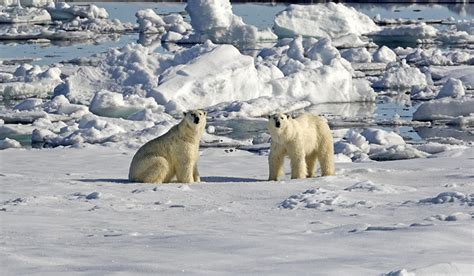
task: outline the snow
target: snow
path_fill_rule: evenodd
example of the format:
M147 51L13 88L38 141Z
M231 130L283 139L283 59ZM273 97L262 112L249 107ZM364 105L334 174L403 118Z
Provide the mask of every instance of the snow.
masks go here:
M2 164L2 191L0 195L2 220L4 272L8 274L84 272L98 275L114 271L126 274L145 273L246 273L271 274L304 273L311 271L328 274L376 275L404 269L418 273L422 271L460 275L471 268L471 236L472 218L468 217L471 210L465 199L472 192L471 167L467 160L474 157L472 148L465 150L460 156L386 162L354 163L337 163L337 176L267 183L267 157L238 150L231 152L216 148L202 150L199 164L203 183L190 185L173 184L159 185L127 183L126 177L133 150L93 146L79 149L65 148L34 150L9 149L0 153ZM456 200L442 204L419 201L445 193ZM455 169L457 188L446 188L445 184L454 181L449 177ZM360 245L371 245L366 250L378 254L361 254ZM294 208L286 209L282 203L292 198ZM452 216L449 220L429 219L437 215ZM31 164L26 171L23 165Z
M379 28L369 17L353 9L342 4L336 4L331 2L326 4L309 5L291 5L286 9L278 14L275 19L273 28L278 37L293 37L297 35L310 36L320 38L338 38L350 34L361 35L377 31Z

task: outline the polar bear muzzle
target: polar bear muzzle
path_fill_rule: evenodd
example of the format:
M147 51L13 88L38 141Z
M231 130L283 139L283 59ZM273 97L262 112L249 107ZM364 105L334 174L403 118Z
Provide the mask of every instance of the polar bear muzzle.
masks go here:
M277 118L275 118L275 126L276 128L280 128L281 124L280 120Z

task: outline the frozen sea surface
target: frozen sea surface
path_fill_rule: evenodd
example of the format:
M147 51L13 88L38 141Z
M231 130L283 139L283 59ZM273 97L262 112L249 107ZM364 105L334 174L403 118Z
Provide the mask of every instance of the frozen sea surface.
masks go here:
M6 60L25 60L32 64L45 65L69 60L80 57L86 57L97 53L101 53L113 47L121 47L131 42L143 43L143 39L135 33L126 33L103 39L99 41L90 41L79 43L71 42L33 43L24 43L20 41L5 41L0 44L0 58ZM351 6L373 18L379 15L381 18L388 19L400 18L422 20L446 19L451 17L455 19L474 19L473 5L437 4L426 5L414 4L361 4L349 3L346 5ZM167 3L135 2L131 3L123 2L93 2L98 6L106 8L111 18L116 18L123 22L135 22L135 11L150 8L159 14L180 13L184 12L185 3ZM374 122L389 121L398 116L406 120L410 119L419 102L415 101L407 101L400 97L384 97L377 100L375 108L367 109L366 115L373 117ZM288 5L280 3L273 4L261 3L235 3L232 7L235 14L241 16L247 23L263 28L272 26L275 15L284 9ZM410 126L400 126L395 129L406 139L414 141L422 141L428 137L419 134ZM227 134L232 137L251 137L251 135L264 127L264 124L253 124L256 128L250 131L240 131L237 127ZM165 53L174 47L165 43L162 47L156 47L155 51ZM3 102L3 108L10 108L19 102ZM21 135L14 136L21 141L29 141L29 136ZM215 124L225 127L229 123L216 121ZM326 108L326 110L336 110L333 115L341 115L336 111L342 109L339 107L334 109ZM456 135L457 138L466 139L467 135ZM446 132L446 127L439 128L440 132ZM74 4L83 5L88 2L75 2ZM349 105L358 106L357 102ZM353 114L356 118L359 114ZM384 127L388 129L394 127ZM4 136L0 134L0 139ZM453 133L462 133L462 131Z

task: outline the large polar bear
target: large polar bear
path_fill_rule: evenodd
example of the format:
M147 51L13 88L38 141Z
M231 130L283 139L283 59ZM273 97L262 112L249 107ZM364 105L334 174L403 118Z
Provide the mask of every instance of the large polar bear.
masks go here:
M178 124L174 126L165 134L148 142L140 148L134 156L130 166L129 175L129 180L133 182L158 183L168 183L176 176L178 182L182 183L199 182L200 179L197 167L197 163L199 155L199 142L205 128L207 112L198 110L185 112L183 120Z
M308 114L303 114L294 119L290 116L286 114L277 114L268 116L268 129L271 135L271 145L269 157L269 180L276 180L284 174L283 168L284 162L284 158L287 154L291 161L291 179L310 177L315 177L315 172L316 160L319 160L322 176L335 175L333 139L331 131L325 119L321 117Z

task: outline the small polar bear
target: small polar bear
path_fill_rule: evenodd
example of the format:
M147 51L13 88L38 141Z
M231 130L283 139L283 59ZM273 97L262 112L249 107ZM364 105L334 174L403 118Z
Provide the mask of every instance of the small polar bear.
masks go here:
M289 115L282 113L268 116L268 122L267 126L271 136L271 145L269 157L269 180L276 180L284 174L283 168L285 156L289 156L291 163L291 179L310 177L314 177L315 173L316 161L319 160L322 176L335 175L334 158L334 150L332 134L325 118L308 114L303 114L294 119Z
M183 120L178 124L174 126L165 134L148 142L140 148L134 156L131 163L129 173L129 180L133 182L156 183L168 183L176 176L178 182L183 183L200 182L200 178L197 167L197 163L199 155L199 143L206 125L206 112L201 110L192 110L194 111L185 112Z

